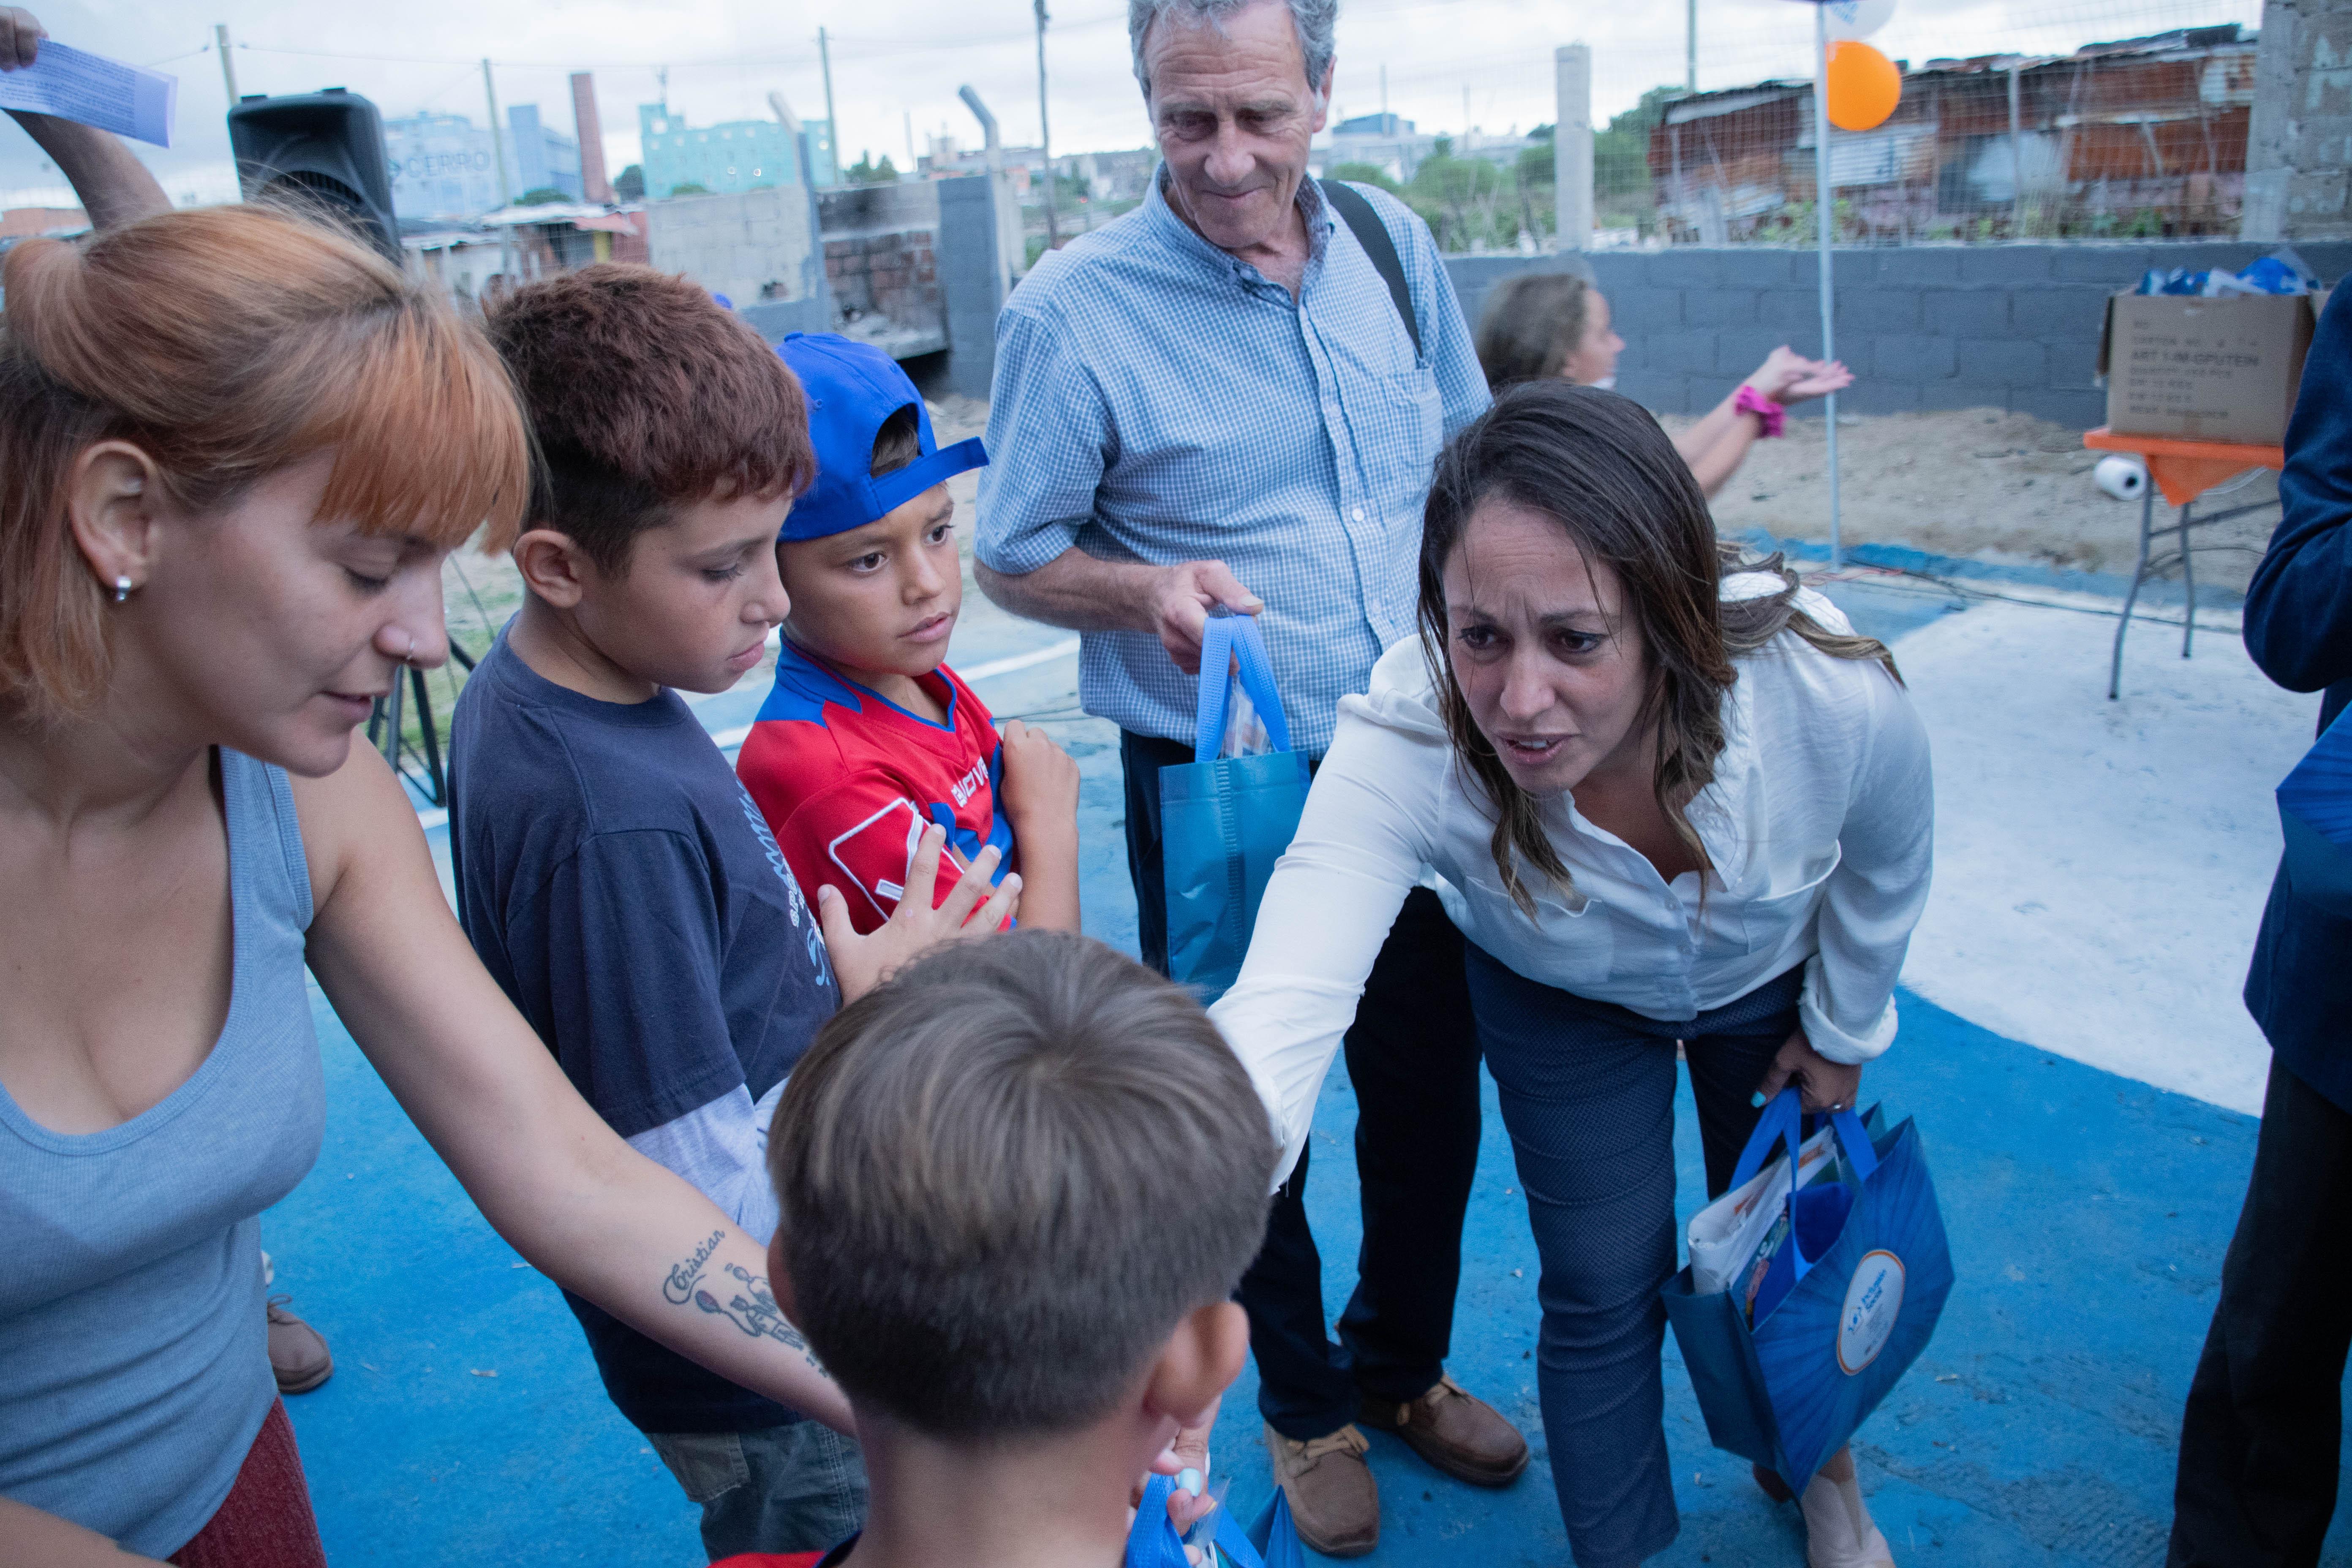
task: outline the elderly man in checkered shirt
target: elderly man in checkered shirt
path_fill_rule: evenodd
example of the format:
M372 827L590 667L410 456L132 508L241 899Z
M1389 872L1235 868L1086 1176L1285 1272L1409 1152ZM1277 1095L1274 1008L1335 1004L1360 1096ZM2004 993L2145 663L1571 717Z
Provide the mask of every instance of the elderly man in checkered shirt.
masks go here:
M1428 228L1404 206L1373 189L1322 187L1306 176L1310 135L1326 122L1337 0L1129 0L1134 58L1164 161L1142 207L1040 260L1002 312L976 553L984 591L1013 613L1082 631L1081 700L1121 726L1129 858L1145 961L1167 968L1158 771L1189 761L1202 626L1213 605L1260 616L1296 745L1314 758L1330 743L1339 698L1362 689L1381 652L1415 631L1417 552L1425 490L1438 446L1488 402L1465 321ZM1276 1466L1307 1544L1337 1556L1370 1552L1378 1538L1378 1502L1359 1422L1397 1434L1439 1468L1480 1484L1507 1484L1527 1465L1525 1440L1501 1415L1443 1376L1479 1128L1477 1063L1458 935L1431 892L1408 901L1370 977L1346 1052L1357 1097L1365 1230L1358 1288L1333 1345L1325 1333L1318 1254L1301 1205L1306 1160L1276 1197L1264 1249L1243 1285Z

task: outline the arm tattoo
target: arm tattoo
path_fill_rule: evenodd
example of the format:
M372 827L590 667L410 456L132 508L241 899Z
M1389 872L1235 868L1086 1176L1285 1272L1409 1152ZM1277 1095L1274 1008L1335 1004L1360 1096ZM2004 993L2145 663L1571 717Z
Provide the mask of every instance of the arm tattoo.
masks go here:
M724 1239L724 1231L715 1231L698 1245L690 1257L672 1268L664 1282L663 1290L665 1300L675 1305L682 1305L692 1299L695 1286L709 1258Z
M782 1314L766 1279L751 1275L739 1265L729 1263L720 1271L737 1283L732 1287L714 1283L716 1289L728 1292L723 1305L713 1289L696 1289L694 1301L703 1311L725 1316L749 1335L775 1339L793 1349L806 1351L806 1341Z
M749 1336L772 1339L801 1352L809 1364L823 1373L822 1365L809 1350L806 1341L787 1320L777 1304L767 1278L751 1275L738 1263L722 1264L719 1273L734 1283L710 1278L707 1272L709 1262L724 1238L724 1232L714 1232L686 1259L672 1268L663 1283L664 1299L676 1306L691 1302L704 1312L724 1317Z

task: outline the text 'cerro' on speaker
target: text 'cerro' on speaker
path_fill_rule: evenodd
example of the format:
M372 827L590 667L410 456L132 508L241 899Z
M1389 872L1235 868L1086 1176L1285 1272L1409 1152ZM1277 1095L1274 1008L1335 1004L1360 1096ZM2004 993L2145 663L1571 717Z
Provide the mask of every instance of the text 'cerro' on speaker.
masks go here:
M336 86L308 94L245 96L228 113L228 127L245 200L276 201L308 209L310 216L342 226L397 262L403 257L390 184L389 160L379 111L370 100Z

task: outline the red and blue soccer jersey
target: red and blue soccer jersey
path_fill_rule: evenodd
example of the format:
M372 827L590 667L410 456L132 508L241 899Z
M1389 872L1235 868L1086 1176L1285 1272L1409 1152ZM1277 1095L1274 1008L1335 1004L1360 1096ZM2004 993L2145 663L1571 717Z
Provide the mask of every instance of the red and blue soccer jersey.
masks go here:
M921 683L947 707L947 721L934 723L833 672L785 638L779 652L774 684L738 755L738 775L765 816L796 878L811 898L827 882L844 896L856 931L866 933L884 923L898 903L922 830L935 822L947 830L949 848L968 864L992 843L1002 855L996 877L1016 868L1013 832L996 805L1003 761L990 713L968 686L943 664ZM944 860L934 900L942 903L957 879Z

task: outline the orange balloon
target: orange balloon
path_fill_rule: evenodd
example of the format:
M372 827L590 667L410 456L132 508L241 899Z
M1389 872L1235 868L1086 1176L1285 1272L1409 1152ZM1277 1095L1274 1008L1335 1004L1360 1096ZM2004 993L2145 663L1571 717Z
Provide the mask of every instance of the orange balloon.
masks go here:
M1847 131L1867 131L1883 123L1895 109L1901 95L1901 73L1888 56L1863 42L1841 39L1831 44L1827 63L1826 115L1832 125Z

